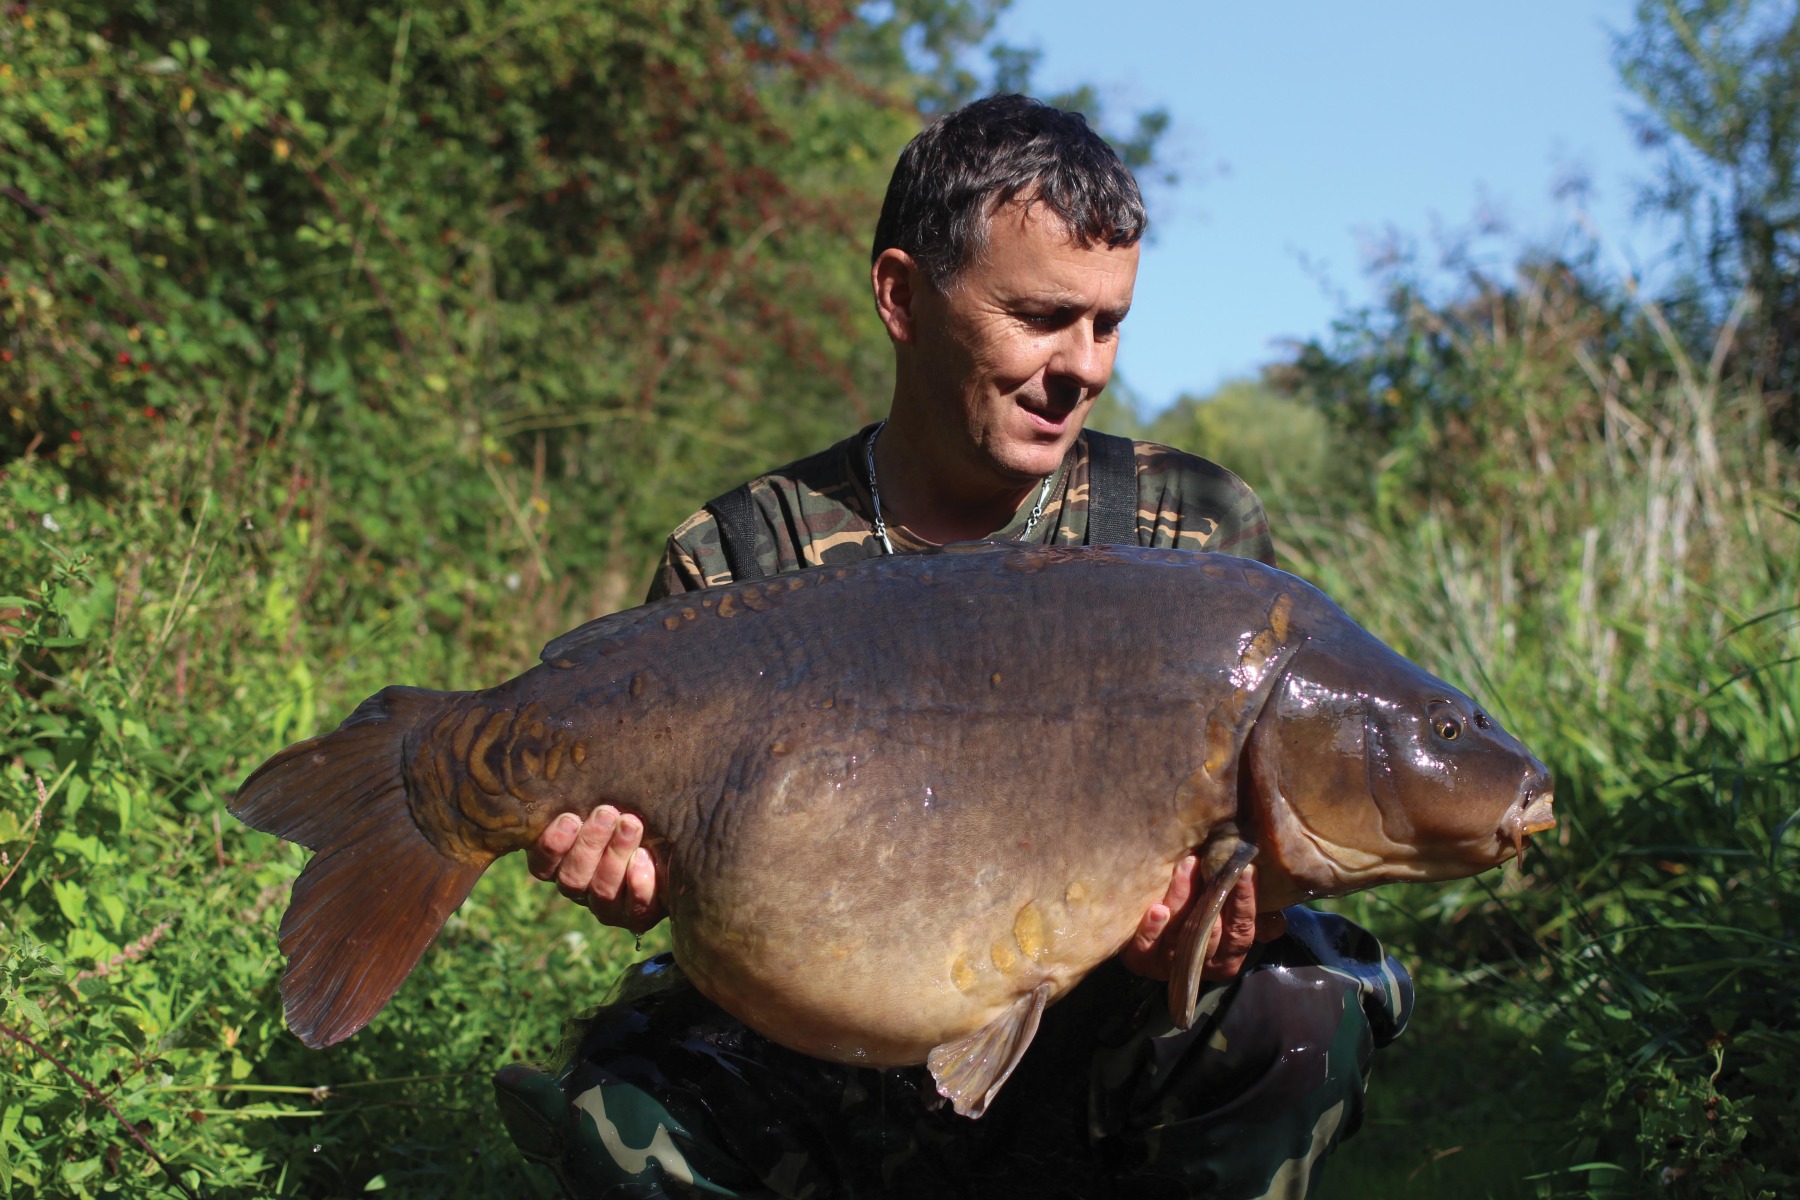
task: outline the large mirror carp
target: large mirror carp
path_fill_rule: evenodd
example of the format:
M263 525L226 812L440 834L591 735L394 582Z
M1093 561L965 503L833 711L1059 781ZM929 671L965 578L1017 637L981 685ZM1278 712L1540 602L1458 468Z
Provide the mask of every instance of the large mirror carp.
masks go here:
M1028 1046L1044 1007L1123 946L1183 855L1200 850L1205 884L1183 928L1169 1000L1177 1024L1191 1025L1209 929L1239 871L1255 856L1261 910L1400 880L1440 880L1482 872L1521 852L1525 836L1553 825L1548 771L1471 698L1398 656L1300 578L1227 555L1133 548L1051 548L976 543L682 595L593 621L549 643L538 666L485 692L388 687L359 706L337 730L282 750L250 776L231 807L240 820L318 851L297 880L280 931L287 1024L310 1047L333 1045L369 1023L494 858L529 845L555 816L609 803L642 817L681 968L704 994L768 1038L809 1055L872 1067L925 1063L959 1112L980 1116Z

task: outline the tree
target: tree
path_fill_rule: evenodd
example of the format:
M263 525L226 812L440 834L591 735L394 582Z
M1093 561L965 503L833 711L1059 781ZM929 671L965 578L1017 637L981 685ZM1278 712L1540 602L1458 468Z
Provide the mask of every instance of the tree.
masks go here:
M1663 176L1644 193L1647 204L1682 220L1694 272L1694 299L1715 333L1725 330L1740 296L1748 301L1731 360L1765 393L1765 412L1773 430L1787 446L1800 445L1800 6L1790 0L1639 0L1632 28L1617 38L1614 56L1623 79L1644 106L1635 121L1642 142L1665 151Z

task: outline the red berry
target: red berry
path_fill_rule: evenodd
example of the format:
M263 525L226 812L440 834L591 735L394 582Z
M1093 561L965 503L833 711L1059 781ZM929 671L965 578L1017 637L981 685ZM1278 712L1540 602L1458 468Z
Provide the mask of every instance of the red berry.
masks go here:
M147 405L143 410L143 415L148 419L153 419L157 417L157 412L155 408Z
M139 369L141 373L149 373L151 370L151 364L147 362L141 362L139 365Z
M131 361L130 355L125 352L119 352L117 360L120 364L129 364Z
M0 362L10 362L13 356L11 350L0 350Z
M72 443L77 443L81 442L83 434L78 429L70 433L69 438Z

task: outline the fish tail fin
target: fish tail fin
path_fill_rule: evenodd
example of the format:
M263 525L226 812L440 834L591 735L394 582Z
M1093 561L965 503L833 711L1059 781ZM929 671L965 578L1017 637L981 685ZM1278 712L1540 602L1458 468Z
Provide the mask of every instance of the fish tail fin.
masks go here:
M360 704L338 729L287 748L268 760L247 779L229 809L239 821L317 851L296 881L279 932L280 947L289 962L280 982L288 1026L310 1048L330 1046L361 1030L387 1002L450 915L468 895L488 861L464 862L446 856L419 830L408 803L405 743L410 732L443 711L457 694L391 686Z

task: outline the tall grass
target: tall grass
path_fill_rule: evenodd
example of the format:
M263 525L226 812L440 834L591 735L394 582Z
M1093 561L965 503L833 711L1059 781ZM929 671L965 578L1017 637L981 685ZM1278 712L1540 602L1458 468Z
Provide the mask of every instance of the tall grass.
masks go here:
M1532 292L1552 285L1528 273L1505 305L1486 295L1444 341L1480 389L1408 432L1433 459L1427 481L1381 479L1382 470L1406 471L1403 454L1375 458L1370 500L1292 491L1267 497L1281 521L1283 558L1378 634L1487 702L1554 770L1560 828L1530 852L1524 869L1430 889L1393 889L1344 904L1418 964L1423 997L1413 1047L1376 1066L1377 1119L1364 1152L1347 1147L1336 1194L1776 1197L1800 1188L1800 517L1794 457L1759 427L1760 399L1720 376L1724 337L1707 363L1690 360L1651 305L1637 312L1660 355L1597 357L1590 308ZM1383 1129L1381 1097L1414 1120ZM1444 325L1443 314L1418 307L1406 319ZM1441 483L1461 466L1488 476Z

